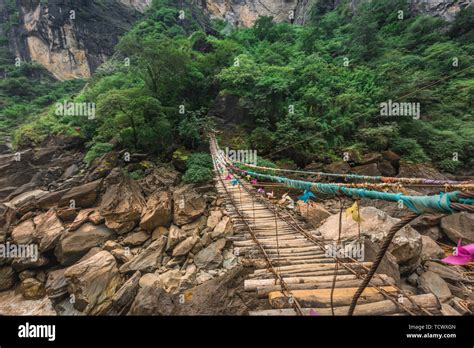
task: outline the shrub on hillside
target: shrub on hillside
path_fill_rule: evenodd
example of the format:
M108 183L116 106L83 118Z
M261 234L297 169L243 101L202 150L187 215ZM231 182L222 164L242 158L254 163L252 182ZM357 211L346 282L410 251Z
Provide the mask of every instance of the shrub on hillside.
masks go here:
M89 150L86 155L84 159L84 161L90 164L94 159L99 157L110 151L114 148L114 147L115 146L109 143L95 143Z
M213 172L212 170L213 166L212 159L210 155L205 153L195 153L190 156L186 163L187 167L186 171L183 177L183 181L186 183L202 183L209 182L213 177Z

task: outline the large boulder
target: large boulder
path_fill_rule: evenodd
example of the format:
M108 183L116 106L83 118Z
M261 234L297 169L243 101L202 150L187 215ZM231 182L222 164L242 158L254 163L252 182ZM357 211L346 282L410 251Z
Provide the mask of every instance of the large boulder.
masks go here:
M418 266L422 246L421 237L418 232L408 225L397 232L390 245L389 250L396 259L402 273L408 273L414 270ZM381 243L391 229L399 220L374 207L365 207L360 208L361 224L361 234L367 236L373 241L377 243ZM337 240L338 236L339 218L339 214L334 214L326 220L318 230L325 239ZM341 238L354 238L358 236L358 223L350 216L344 215L342 221Z
M144 231L137 231L139 232L134 232L129 234L123 241L123 245L130 246L138 246L142 244L150 238L150 235Z
M62 223L57 214L55 209L51 209L46 213L41 215L35 218L36 228L33 234L33 238L35 242L39 244L39 251L42 252L50 250L55 248L58 243L60 237L66 231Z
M422 274L418 279L418 288L425 293L433 293L442 301L449 299L452 295L450 290L447 284L440 276L435 273L431 271L427 271Z
M223 215L221 211L219 210L213 210L215 211L211 211L209 216L207 220L207 227L211 228L212 229L219 223L222 218Z
M166 248L166 252L171 250L179 243L186 239L187 235L185 231L174 225L172 225L169 230Z
M338 162L334 162L328 165L324 168L326 172L340 174L348 174L351 169L350 165L345 161L336 161Z
M432 259L439 259L444 258L445 254L442 248L434 241L429 237L424 235L421 235L422 243L421 257L422 261L424 261Z
M299 212L313 227L317 227L326 219L332 214L326 210L322 204L317 203L310 201L306 203L299 200L297 203L297 208Z
M400 283L400 270L396 258L388 250L384 256L377 270L378 273L387 275L390 277L398 284ZM364 241L364 262L374 262L380 249L379 245L366 238Z
M197 267L201 269L207 269L209 270L218 268L223 262L223 257L221 253L222 249L225 247L226 241L225 239L220 239L213 243L212 243L207 247L203 249L195 256L194 261Z
M422 247L422 243L421 236L418 232L408 225L406 225L396 233L390 245L389 250L396 259L400 267L400 274L407 274L412 272L419 266Z
M13 229L11 236L14 243L19 244L28 244L32 241L35 228L35 226L33 222L34 221L30 219L22 222Z
M376 163L370 163L368 164L367 164L351 168L351 174L361 175L374 176L380 176L381 174Z
M417 163L413 163L402 161L400 161L399 173L398 175L399 177L420 178L430 178L438 180L445 180L448 178L441 173L435 168L429 164Z
M469 281L463 276L464 268L457 266L450 266L442 264L432 261L427 261L424 265L425 269L433 272L440 276L441 278L455 282Z
M70 295L74 295L74 307L85 314L92 315L100 313L105 308L109 305L113 296L122 283L122 278L118 270L116 260L111 254L106 251L100 251L94 255L68 268L64 274L68 284L68 291Z
M153 272L161 266L164 250L166 243L166 236L161 236L154 241L143 251L139 254L134 257L129 261L123 264L120 268L120 272L125 273L138 271L147 272Z
M389 162L390 161L384 160L383 161L377 164L379 172L380 172L382 176L389 177L394 177L397 173L397 172L393 165Z
M159 284L158 279L153 282L143 282L139 289L137 294L127 315L143 315L147 316L152 315L171 315L174 307L171 295L166 292Z
M118 154L115 152L108 152L100 157L93 160L90 167L89 172L86 178L87 183L88 182L100 179L106 177L113 169L113 168L117 166L118 162Z
M191 185L186 185L181 187L174 191L173 195L174 203L174 223L179 226L187 224L193 221L198 217L203 214L206 208L206 202L204 198L195 191Z
M113 170L106 179L106 184L107 190L102 199L99 212L105 218L106 226L114 230L119 234L123 234L132 230L140 219L142 212L146 206L146 202L137 183L119 170Z
M116 234L105 226L96 226L90 223L86 223L80 227L77 231L69 232L65 233L61 239L55 251L55 254L59 262L63 265L70 265L78 260L92 248L99 245L108 240L116 238Z
M17 196L5 204L10 207L13 208L19 207L23 205L29 201L35 201L35 202L44 196L48 194L48 192L40 189L36 189L31 191L25 192Z
M88 208L93 206L96 201L98 196L98 192L100 189L102 181L101 180L97 180L92 182L79 186L72 188L68 192L64 194L59 202L59 207L70 206L85 208Z
M461 239L467 244L474 243L474 214L465 212L461 212L447 216L441 219L441 226L442 230L447 236L450 240L457 244L458 240Z
M139 182L144 192L148 195L154 192L157 188L162 187L169 187L173 186L177 184L179 180L179 173L173 169L166 167L160 167L158 168L154 168L151 173L146 176Z
M68 269L64 268L62 269L54 270L49 273L46 283L46 293L47 295L53 303L57 303L63 299L68 295L67 288L67 282L64 273Z
M248 315L249 308L257 308L262 305L261 300L249 293L244 291L242 284L251 270L241 266L238 266L223 275L210 280L200 285L187 290L184 295L184 304L177 301L173 313L175 315Z
M193 248L197 242L198 242L199 238L198 236L191 236L186 239L177 245L174 249L172 253L172 257L187 255Z
M17 272L20 272L27 269L41 268L49 264L49 259L43 255L39 254L41 255L33 255L33 257L19 258L15 258L12 264L13 269Z
M104 315L122 315L126 314L129 310L139 289L139 281L141 277L141 273L137 271L134 274L113 296L110 301L108 306L99 314Z
M167 226L172 220L173 215L172 212L172 200L171 196L169 192L164 190L156 190L148 199L146 205L146 209L144 209L141 217L140 226L142 229L152 232L157 226Z
M216 225L211 235L212 238L215 239L231 236L233 233L233 226L231 220L229 216L224 216L220 222Z
M384 212L374 207L360 207L360 215L362 219L361 226L361 233L370 236L368 237L375 236L379 239L383 238L394 224L399 220L394 218L393 218ZM326 219L326 221L317 229L325 239L334 240L338 240L339 214L335 214ZM341 238L344 239L350 238L358 236L358 230L359 232L358 223L351 216L344 213L342 220Z

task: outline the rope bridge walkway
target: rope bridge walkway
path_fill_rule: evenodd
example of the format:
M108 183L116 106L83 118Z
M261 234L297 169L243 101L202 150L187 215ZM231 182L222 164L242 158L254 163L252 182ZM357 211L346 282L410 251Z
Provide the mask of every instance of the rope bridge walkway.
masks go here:
M273 309L251 312L250 315L440 315L441 306L435 294L412 295L399 288L389 275L377 273L377 269L395 233L421 213L442 210L443 214L458 211L474 211L474 194L467 192L455 191L433 196L419 196L430 198L416 199L412 196L354 188L338 185L306 182L245 170L225 157L219 149L216 139L212 134L210 138L211 151L217 178L217 190L225 200L225 207L233 221L236 233L232 238L236 254L250 260L257 268L244 283L245 290L255 292L260 299L267 297ZM412 211L392 227L373 262L363 262L346 255L342 257L327 252L333 246L316 234L297 216L273 204L255 189L255 179L280 182L286 186L312 192L359 198L365 197L395 201L403 201ZM341 205L339 235L336 246L341 246L341 225L342 209ZM459 183L449 182L454 188ZM468 186L473 183L461 183Z

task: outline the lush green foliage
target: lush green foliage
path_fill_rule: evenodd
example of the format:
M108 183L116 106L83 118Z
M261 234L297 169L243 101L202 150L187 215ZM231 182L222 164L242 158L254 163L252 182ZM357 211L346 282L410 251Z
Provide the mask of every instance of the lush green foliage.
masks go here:
M106 143L95 143L89 150L86 155L84 159L87 163L91 163L94 159L99 157L103 155L112 150L114 146L112 144Z
M183 177L183 181L187 183L200 183L209 182L213 178L213 174L212 167L213 169L212 159L210 155L206 153L195 153L189 157L186 164L187 168L185 173Z
M219 37L209 36L202 32L190 9L186 7L186 19L179 19L176 1L155 0L143 20L120 41L115 59L98 72L75 100L97 103L97 119L61 117L55 121L65 127L79 128L94 150L94 146L115 139L124 147L165 155L175 145L182 145L191 151L202 146L203 133L211 126L207 114L217 96L239 97L239 105L244 109L242 125L247 133L246 145L275 160L288 159L301 166L319 157L338 158L344 149L351 148L360 152L393 149L413 161L431 161L443 169L451 171L474 164L470 155L474 149L474 123L471 111L474 105L474 79L471 65L474 52L474 9L464 10L451 25L438 18L425 16L411 17L406 0L380 0L364 3L354 15L345 1L335 10L328 10L319 1L314 8L310 26L300 27L285 23L276 24L269 18L260 18L252 29L233 29L221 21L214 24L223 34ZM22 101L38 95L19 75L14 81L2 82L2 93L19 99L7 105L11 123L27 112ZM421 103L421 120L408 117L380 117L380 104L389 100ZM191 182L211 175L204 168L192 165L184 177ZM57 92L37 97L45 103L60 99L66 84ZM453 161L453 153L458 153L459 161ZM42 126L41 131L49 132L52 128Z

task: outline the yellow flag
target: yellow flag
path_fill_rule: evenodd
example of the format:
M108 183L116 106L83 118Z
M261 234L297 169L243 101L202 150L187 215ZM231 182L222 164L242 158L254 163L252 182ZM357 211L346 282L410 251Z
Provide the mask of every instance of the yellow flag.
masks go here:
M353 205L350 208L346 209L346 213L347 215L351 215L353 220L357 222L362 222L363 220L359 215L359 213L358 204L356 200Z

